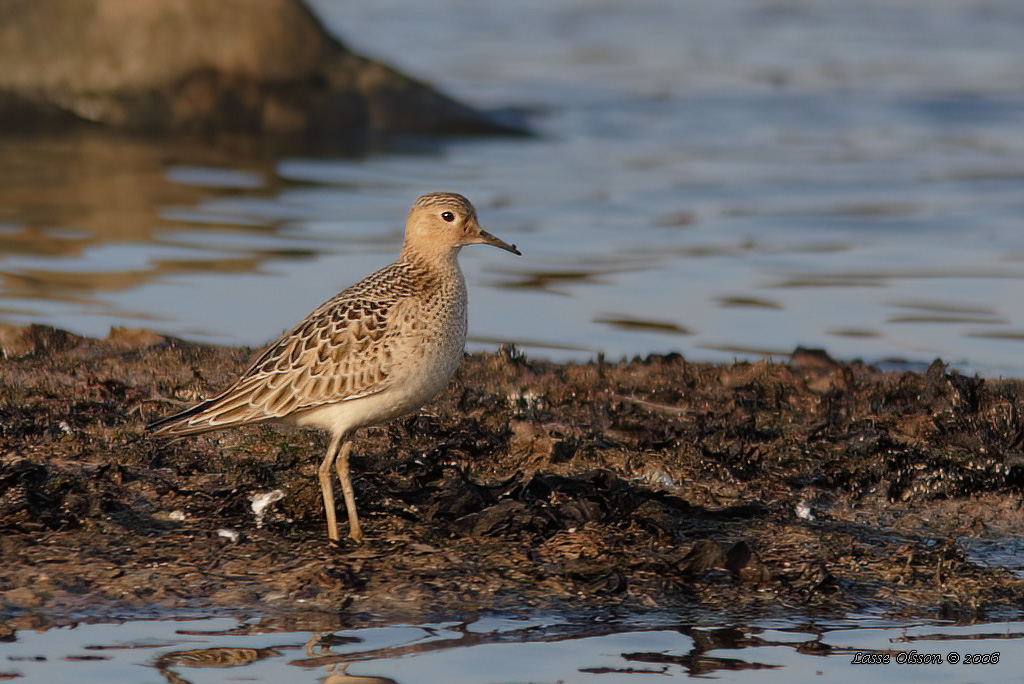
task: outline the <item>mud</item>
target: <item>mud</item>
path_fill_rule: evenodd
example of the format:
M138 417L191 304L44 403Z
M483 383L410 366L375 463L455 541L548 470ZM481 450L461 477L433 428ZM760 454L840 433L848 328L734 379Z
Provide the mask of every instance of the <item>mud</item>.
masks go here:
M448 391L418 416L362 432L353 455L354 481L367 543L328 546L315 473L326 439L312 432L264 426L215 433L168 443L146 435L143 424L220 390L243 369L253 350L195 345L144 331L115 330L103 341L37 326L0 331L0 618L13 627L39 626L83 618L234 613L319 620L324 628L358 619L415 620L485 611L670 609L752 615L876 613L974 619L1016 612L1024 599L1024 581L1007 570L974 565L957 539L1024 534L1021 492L1024 481L1024 382L985 380L952 373L938 360L925 372L882 372L866 365L837 363L821 352L797 350L786 363L695 364L673 354L613 363L558 364L529 360L514 350L468 356ZM256 519L251 497L276 490L284 494Z

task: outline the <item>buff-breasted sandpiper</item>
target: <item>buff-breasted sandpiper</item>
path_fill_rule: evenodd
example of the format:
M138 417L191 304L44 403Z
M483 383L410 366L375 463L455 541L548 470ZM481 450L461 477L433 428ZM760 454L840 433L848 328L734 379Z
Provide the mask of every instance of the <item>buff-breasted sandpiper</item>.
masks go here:
M183 436L243 425L274 421L327 430L331 437L325 458L318 469L330 540L339 540L331 470L338 474L347 510L351 539L363 540L348 468L353 432L362 427L379 424L415 411L445 388L463 356L467 325L467 292L457 257L462 246L485 243L519 255L518 249L481 229L473 205L458 193L440 192L421 196L408 214L403 247L397 260L326 301L261 354L235 383L219 395L185 411L152 423L148 428L158 435Z

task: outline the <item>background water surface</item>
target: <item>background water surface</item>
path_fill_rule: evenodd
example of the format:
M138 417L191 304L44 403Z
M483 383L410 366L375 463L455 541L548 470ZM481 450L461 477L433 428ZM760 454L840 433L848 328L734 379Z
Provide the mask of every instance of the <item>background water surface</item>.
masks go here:
M378 1L371 3L313 0L314 9L355 49L380 58L483 108L517 107L528 112L537 138L408 143L358 159L307 157L245 159L215 150L100 138L0 141L0 321L43 322L101 336L112 325L144 326L190 339L263 345L333 293L394 258L410 201L425 190L452 189L472 197L487 229L522 247L524 258L475 247L462 256L471 290L470 334L476 349L515 340L532 355L563 359L679 351L692 359L719 360L789 352L797 345L824 347L837 357L928 362L938 355L969 370L1013 376L1024 372L1024 5L1016 0L670 0Z

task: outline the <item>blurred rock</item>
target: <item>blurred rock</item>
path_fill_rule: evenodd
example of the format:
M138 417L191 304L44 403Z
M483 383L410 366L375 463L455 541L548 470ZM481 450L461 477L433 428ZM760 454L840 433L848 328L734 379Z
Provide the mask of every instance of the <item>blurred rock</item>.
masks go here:
M0 0L0 128L6 131L62 129L77 121L144 132L242 133L333 141L347 145L380 133L498 133L513 129L377 62L356 55L331 36L300 0Z

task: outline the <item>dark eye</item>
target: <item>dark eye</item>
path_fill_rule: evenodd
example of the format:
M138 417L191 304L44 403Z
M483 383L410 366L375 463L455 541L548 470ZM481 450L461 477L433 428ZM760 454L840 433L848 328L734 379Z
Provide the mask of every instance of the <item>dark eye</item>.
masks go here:
M447 222L451 222L455 220L455 215L450 211L446 211L441 214L442 219Z

